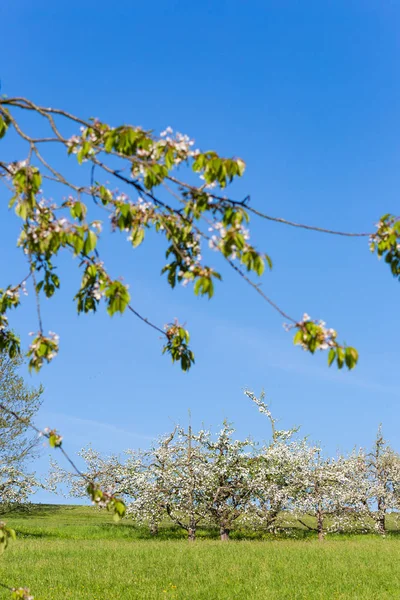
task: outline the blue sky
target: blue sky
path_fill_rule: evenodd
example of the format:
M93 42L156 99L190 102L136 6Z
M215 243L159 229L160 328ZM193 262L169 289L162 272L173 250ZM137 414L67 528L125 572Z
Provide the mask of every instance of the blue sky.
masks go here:
M273 215L332 228L368 231L386 211L398 213L400 85L398 72L400 7L394 2L335 0L301 2L272 0L135 3L94 1L60 3L22 0L2 3L1 70L2 94L27 96L41 104L63 107L84 117L95 116L115 124L129 122L160 131L169 125L194 137L199 147L245 158L247 174L233 191L238 198L250 193L253 205ZM151 438L170 429L174 422L186 422L189 407L194 424L217 427L225 416L236 424L239 435L268 436L267 424L243 396L242 388L264 389L283 427L301 423L303 432L322 442L329 452L371 443L379 423L398 450L399 387L397 382L399 323L398 311L399 285L369 251L367 241L336 238L254 221L254 241L272 256L275 269L263 277L263 289L296 318L306 312L338 329L341 338L360 349L360 366L352 373L328 370L324 353L312 358L293 346L280 317L228 272L212 301L195 298L189 289L169 290L160 276L159 246L148 243L133 253L124 241L105 236L104 250L110 269L130 283L134 306L161 325L177 315L190 329L197 362L190 374L183 374L160 354L161 340L130 315L109 319L105 314L77 318L72 300L77 279L66 258L60 261L66 270L62 290L52 302L45 302L45 328L61 333L61 352L55 362L30 380L47 388L37 424L55 426L64 434L66 448L73 452L88 442L106 452L147 445ZM16 217L7 210L7 194L1 190L1 285L7 285L24 271L23 259L12 249L19 229ZM12 324L24 334L36 327L32 299ZM45 469L47 451L38 469Z

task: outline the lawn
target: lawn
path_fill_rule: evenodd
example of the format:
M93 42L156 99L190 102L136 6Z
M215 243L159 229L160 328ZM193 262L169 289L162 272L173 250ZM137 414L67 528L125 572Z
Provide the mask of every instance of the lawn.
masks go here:
M9 516L6 522L17 530L18 536L0 559L0 580L13 585L28 585L37 600L73 600L154 599L171 598L188 600L329 599L373 599L400 598L400 539L393 535L383 539L372 536L338 536L321 543L312 538L271 540L235 540L225 543L203 537L192 545L168 528L162 530L160 538L149 539L146 533L126 523L114 524L110 516L89 507L68 507L42 506L29 515ZM0 598L10 597L6 591L0 591Z

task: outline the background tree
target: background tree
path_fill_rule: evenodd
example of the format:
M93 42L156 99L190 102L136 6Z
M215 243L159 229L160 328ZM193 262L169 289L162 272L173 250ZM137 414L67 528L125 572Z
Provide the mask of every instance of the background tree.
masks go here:
M205 493L205 499L208 521L219 528L221 541L228 541L235 523L244 513L251 499L251 471L250 466L252 458L253 443L251 439L233 440L234 428L225 420L223 425L215 440L211 438L205 440L205 455L207 474Z
M400 455L393 450L383 436L380 426L373 447L369 453L365 452L363 456L363 461L358 465L359 479L358 493L361 505L372 522L377 532L384 536L387 531L387 514L392 512L392 517L398 517L400 506Z
M37 484L33 475L27 472L27 467L30 460L34 458L38 447L38 436L33 433L30 427L41 403L42 388L31 388L27 386L19 371L23 361L20 357L9 358L4 352L0 352L0 503L3 510L10 510L11 506L17 506L27 500Z
M271 441L258 449L255 456L250 462L251 480L251 500L245 513L246 522L257 528L263 528L269 531L275 531L279 517L288 509L290 503L299 491L298 473L301 467L302 462L301 458L307 446L306 440L296 440L292 437L298 432L299 428L295 427L288 430L278 430L276 426L277 421L273 416L268 406L264 401L266 393L262 392L259 398L250 390L245 390L245 394L257 407L260 413L268 418L271 428Z
M52 458L50 460L50 471L46 484L48 489L56 493L62 493L66 496L77 498L82 498L87 497L87 491L82 484L82 476L90 481L94 481L103 489L110 493L124 495L125 483L125 469L123 469L120 457L116 455L110 455L104 456L98 451L89 446L84 448L77 453L78 457L85 463L85 467L80 473L73 471L66 467L61 466L60 463Z
M335 458L324 457L319 446L308 446L302 456L302 464L297 474L299 481L299 492L293 500L291 508L298 520L306 529L317 532L319 541L323 541L327 531L347 530L352 529L355 522L364 524L364 514L358 501L358 491L360 484L358 476L359 457L355 454L348 456L339 456ZM312 517L313 524L306 520L305 516Z
M180 428L174 433L174 438L167 438L168 444L163 443L155 455L162 467L158 472L158 488L162 495L161 504L170 520L176 525L187 532L189 541L195 541L198 524L204 522L206 514L205 500L206 468L206 463L204 459L204 439L207 434L202 431L197 434L193 434L191 424L188 429ZM162 453L162 462L160 458L160 449Z

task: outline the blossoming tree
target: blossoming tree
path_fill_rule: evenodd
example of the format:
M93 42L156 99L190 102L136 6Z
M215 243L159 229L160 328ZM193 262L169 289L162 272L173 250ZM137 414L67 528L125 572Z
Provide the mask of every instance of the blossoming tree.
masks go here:
M17 356L11 359L4 354L0 353L0 511L9 512L11 508L20 506L25 503L38 484L33 474L28 472L28 462L34 458L37 450L38 442L37 437L32 435L29 427L40 406L41 400L42 388L29 388L17 371L23 360Z
M379 427L375 442L370 452L363 452L363 459L358 465L359 480L358 491L359 504L378 533L385 535L387 531L387 517L390 512L398 521L400 508L400 455L394 451L383 437L381 427Z
M360 505L358 492L360 484L359 476L359 455L353 452L350 456L324 457L321 450L318 446L309 446L302 454L302 464L298 472L299 484L299 492L291 504L291 509L298 520L306 529L317 532L319 541L323 541L327 531L337 531L350 530L356 527L365 528L365 515ZM312 520L306 520L307 515Z

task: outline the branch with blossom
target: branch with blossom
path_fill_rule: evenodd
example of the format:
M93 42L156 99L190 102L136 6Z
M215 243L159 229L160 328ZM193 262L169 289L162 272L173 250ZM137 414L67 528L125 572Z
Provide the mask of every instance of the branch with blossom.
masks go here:
M18 243L30 263L29 281L33 283L38 311L39 329L28 351L30 367L38 370L58 353L58 339L43 333L40 300L42 296L52 297L62 284L56 268L57 257L62 250L80 258L81 285L75 296L77 312L94 312L104 303L110 316L127 310L164 337L163 351L186 372L194 364L194 354L189 347L189 332L173 319L165 330L142 315L132 303L128 285L120 278L112 278L99 256L103 212L107 217L112 231L123 233L133 249L143 244L148 230L154 230L166 242L166 262L162 270L170 286L192 286L195 294L211 298L221 275L209 262L210 249L221 255L226 263L295 329L295 343L312 354L318 349L328 351L328 363L351 369L357 364L358 352L352 347L339 343L336 331L315 320L291 317L251 279L251 273L260 278L272 264L269 254L257 249L251 240L250 216L322 233L355 238L371 237L371 244L391 265L393 274L397 273L399 228L397 218L390 216L382 217L376 233L338 231L301 224L266 214L250 205L249 196L240 202L226 195L225 189L245 172L245 162L239 158L225 158L212 151L201 152L190 137L168 127L159 134L129 125L114 127L97 119L84 120L63 110L40 106L27 99L2 97L0 101L0 138L6 138L11 130L27 145L27 154L21 161L0 161L0 178L13 190L10 203L23 224ZM8 313L19 306L22 285L16 284L2 290L0 300L0 348L14 354L20 350L20 341L8 323ZM50 149L55 145L64 147L67 155L76 159L85 175L90 165L90 175L86 183L77 183L52 166ZM31 136L18 121L19 110L39 116L46 131L42 137ZM43 189L46 183L58 184L63 195L59 202L48 200ZM78 130L71 136L62 132L72 126ZM193 174L200 179L193 184Z

